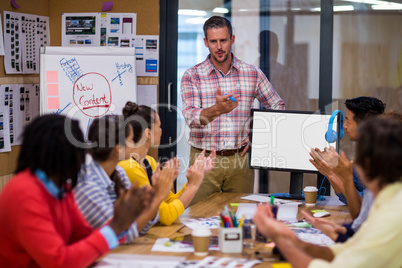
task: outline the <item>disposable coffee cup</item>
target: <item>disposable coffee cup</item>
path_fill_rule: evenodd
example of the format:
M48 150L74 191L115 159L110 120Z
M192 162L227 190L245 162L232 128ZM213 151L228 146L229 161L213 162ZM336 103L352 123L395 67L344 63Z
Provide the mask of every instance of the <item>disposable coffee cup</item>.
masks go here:
M209 244L211 235L211 231L208 229L194 229L191 234L193 239L194 253L197 256L206 256L208 253Z
M312 186L306 186L303 190L305 198L305 205L309 206L313 206L316 205L316 199L318 190L316 187Z

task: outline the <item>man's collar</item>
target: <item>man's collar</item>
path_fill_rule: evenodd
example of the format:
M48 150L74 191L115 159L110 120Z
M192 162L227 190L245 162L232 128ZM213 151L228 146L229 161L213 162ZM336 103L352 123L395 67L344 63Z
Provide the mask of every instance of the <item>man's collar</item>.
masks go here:
M235 57L233 53L231 53L232 57L232 63L229 69L229 70L228 74L230 72L232 68L239 70L239 60ZM216 69L212 62L210 58L211 58L211 54L209 54L206 59L208 63L209 71L208 69L208 74L215 70L217 72L221 72L217 69Z

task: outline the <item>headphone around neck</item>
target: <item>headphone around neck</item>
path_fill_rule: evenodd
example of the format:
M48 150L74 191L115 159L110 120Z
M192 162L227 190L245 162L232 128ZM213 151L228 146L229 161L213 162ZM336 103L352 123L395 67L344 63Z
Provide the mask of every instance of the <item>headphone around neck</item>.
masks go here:
M343 135L343 125L344 117L342 111L339 110L335 110L331 115L328 126L328 129L326 133L325 134L325 139L328 143L332 143L336 141L338 137L337 131L333 130L333 125L335 117L339 114L340 116L340 124L341 122L340 128L340 132L339 139L342 139Z

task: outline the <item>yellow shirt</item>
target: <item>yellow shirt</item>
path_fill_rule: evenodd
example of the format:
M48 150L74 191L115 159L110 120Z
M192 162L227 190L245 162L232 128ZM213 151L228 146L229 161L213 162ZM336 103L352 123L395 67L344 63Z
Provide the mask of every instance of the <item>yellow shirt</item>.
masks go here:
M160 204L159 209L159 222L165 225L170 225L183 213L185 208L180 200L178 199L186 187L184 184L184 187L177 193L170 192L166 199ZM131 158L120 162L118 165L122 167L125 171L131 183L137 182L140 187L147 185L151 186L146 172L138 162ZM153 157L147 155L146 157L153 171L155 171L157 163Z
M322 268L329 267L402 267L402 259L401 255L402 249L402 230L401 226L402 218L402 182L397 182L385 187L379 194L375 200L372 206L367 219L353 236L344 243L339 243L329 246L335 256L332 262L327 262L319 259L315 259L310 263L309 268L318 267Z

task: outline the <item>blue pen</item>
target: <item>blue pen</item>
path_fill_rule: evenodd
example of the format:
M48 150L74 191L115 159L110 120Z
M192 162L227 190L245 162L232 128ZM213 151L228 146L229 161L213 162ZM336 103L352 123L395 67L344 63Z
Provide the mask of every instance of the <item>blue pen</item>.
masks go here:
M229 100L236 101L236 99L232 96L228 98L231 99ZM224 96L228 94L229 93L225 93Z

